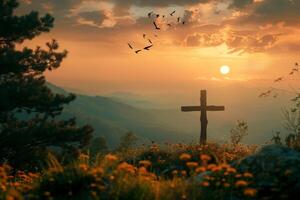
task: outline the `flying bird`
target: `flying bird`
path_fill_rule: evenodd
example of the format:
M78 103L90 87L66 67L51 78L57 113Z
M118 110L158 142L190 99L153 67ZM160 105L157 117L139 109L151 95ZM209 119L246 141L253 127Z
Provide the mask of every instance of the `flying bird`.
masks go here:
M176 10L171 13L170 12L170 16L173 16L175 14Z
M152 44L150 45L145 47L144 50L150 50L150 49L153 45Z
M155 27L156 30L160 30L160 29L157 25L155 21L153 21L153 23Z
M143 50L136 50L135 53L137 54Z
M283 80L283 77L280 77L276 79L275 78L274 82L278 82Z
M129 48L132 49L133 49L133 48L129 42L128 44Z

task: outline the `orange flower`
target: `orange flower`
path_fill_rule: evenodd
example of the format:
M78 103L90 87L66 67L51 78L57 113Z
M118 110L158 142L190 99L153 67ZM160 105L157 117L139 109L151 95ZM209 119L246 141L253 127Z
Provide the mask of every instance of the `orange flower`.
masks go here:
M257 192L257 190L252 188L246 188L244 191L244 195L250 197L252 197L256 196Z
M225 183L222 185L226 188L230 187L230 184L229 183Z
M203 161L210 161L211 159L211 157L209 155L203 154L201 156L200 154L200 159Z
M196 168L195 172L197 173L201 173L206 171L206 168L204 167L200 167Z
M243 180L238 180L235 184L236 187L244 187L248 185L249 184L245 181Z
M244 177L249 178L253 178L253 175L251 173L247 172L246 171L243 175Z
M138 169L138 173L142 175L148 174L147 173L147 169L145 167L141 167Z
M198 163L196 162L187 162L186 165L190 168L196 168L198 165Z
M86 171L88 170L88 166L85 164L80 164L79 167L81 170Z
M238 171L234 168L230 167L228 169L227 167L227 172L230 173L236 173Z
M206 181L205 181L201 183L202 186L207 187L211 184L210 183Z
M146 167L151 166L151 162L147 160L143 160L139 161L139 164L142 166Z
M118 170L127 172L133 174L135 173L135 168L131 165L125 162L124 162L120 164L119 163Z
M191 159L191 155L186 153L182 153L179 158L181 159L179 160L190 160Z
M118 160L118 157L112 154L107 154L105 157L105 159L111 162L114 162Z

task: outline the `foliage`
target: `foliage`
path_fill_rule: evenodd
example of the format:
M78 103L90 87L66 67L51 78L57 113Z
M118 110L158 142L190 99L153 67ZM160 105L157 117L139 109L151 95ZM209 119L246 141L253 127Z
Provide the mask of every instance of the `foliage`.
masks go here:
M121 137L119 145L117 149L119 151L127 151L134 147L134 146L136 143L138 139L137 138L133 132L127 132L126 134Z
M134 156L129 157L123 157L123 152L108 153L103 157L99 157L95 162L91 161L89 156L84 154L80 155L78 160L72 164L64 166L53 156L49 154L48 165L49 167L39 174L30 174L22 172L23 176L32 178L27 178L30 182L25 182L10 174L10 170L6 170L7 166L1 167L2 171L2 175L9 178L2 179L0 193L2 197L8 198L16 195L21 198L26 196L26 199L122 199L165 199L163 200L185 199L255 199L257 191L253 179L253 174L246 172L242 173L224 160L218 159L224 156L226 151L230 149L227 145L222 145L210 144L206 146L177 144L161 147L153 143L151 146L132 149L136 151ZM163 165L158 159L147 160L144 156L150 154L155 158L165 155ZM171 174L169 177L162 172L169 170ZM219 152L224 152L223 155L218 155ZM249 148L248 155L252 152ZM236 157L243 156L243 154Z
M244 121L237 121L236 127L231 129L231 143L234 145L238 145L245 136L248 135L248 126L246 122Z
M39 167L50 148L55 148L69 157L76 154L77 149L86 146L91 136L92 130L91 126L77 127L74 119L66 120L56 120L56 117L61 114L64 105L69 103L75 99L75 95L72 94L68 95L54 94L46 85L44 74L47 70L53 70L59 68L63 59L68 55L66 51L59 52L59 44L54 40L46 44L46 50L39 47L32 49L26 47L20 50L19 45L25 40L32 39L44 32L49 32L53 26L54 18L48 14L42 17L39 16L38 12L32 12L26 15L20 16L14 15L14 11L18 6L17 0L0 0L0 94L1 98L0 105L0 163L8 162L16 168L29 168L34 169Z

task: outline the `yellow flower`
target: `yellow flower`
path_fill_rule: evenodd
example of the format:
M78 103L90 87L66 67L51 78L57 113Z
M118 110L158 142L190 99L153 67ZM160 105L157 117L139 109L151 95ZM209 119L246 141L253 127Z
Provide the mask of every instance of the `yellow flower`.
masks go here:
M179 160L190 160L191 159L191 155L186 153L182 153L179 158L181 159Z
M252 197L256 196L257 192L257 190L252 188L246 188L244 191L244 195L250 197Z
M105 157L105 159L111 162L114 162L118 160L118 157L112 154L107 154Z
M187 162L186 165L190 168L196 168L198 165L198 163L196 162Z
M148 160L143 160L139 161L139 164L142 166L146 167L151 166L151 162Z
M210 161L211 159L211 157L209 155L203 154L201 156L200 154L200 159L203 161Z
M238 180L235 184L236 187L244 187L248 185L249 184L245 181L243 180Z

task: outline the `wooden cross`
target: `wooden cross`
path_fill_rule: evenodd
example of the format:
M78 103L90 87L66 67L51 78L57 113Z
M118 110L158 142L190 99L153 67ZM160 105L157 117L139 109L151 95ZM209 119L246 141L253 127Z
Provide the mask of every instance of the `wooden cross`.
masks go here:
M224 111L226 107L222 106L215 106L211 105L207 106L207 95L206 90L201 90L200 102L200 106L183 106L181 107L181 111L186 112L199 111L201 112L200 119L201 124L200 135L200 144L206 144L207 136L207 126L208 122L207 117L207 111Z

